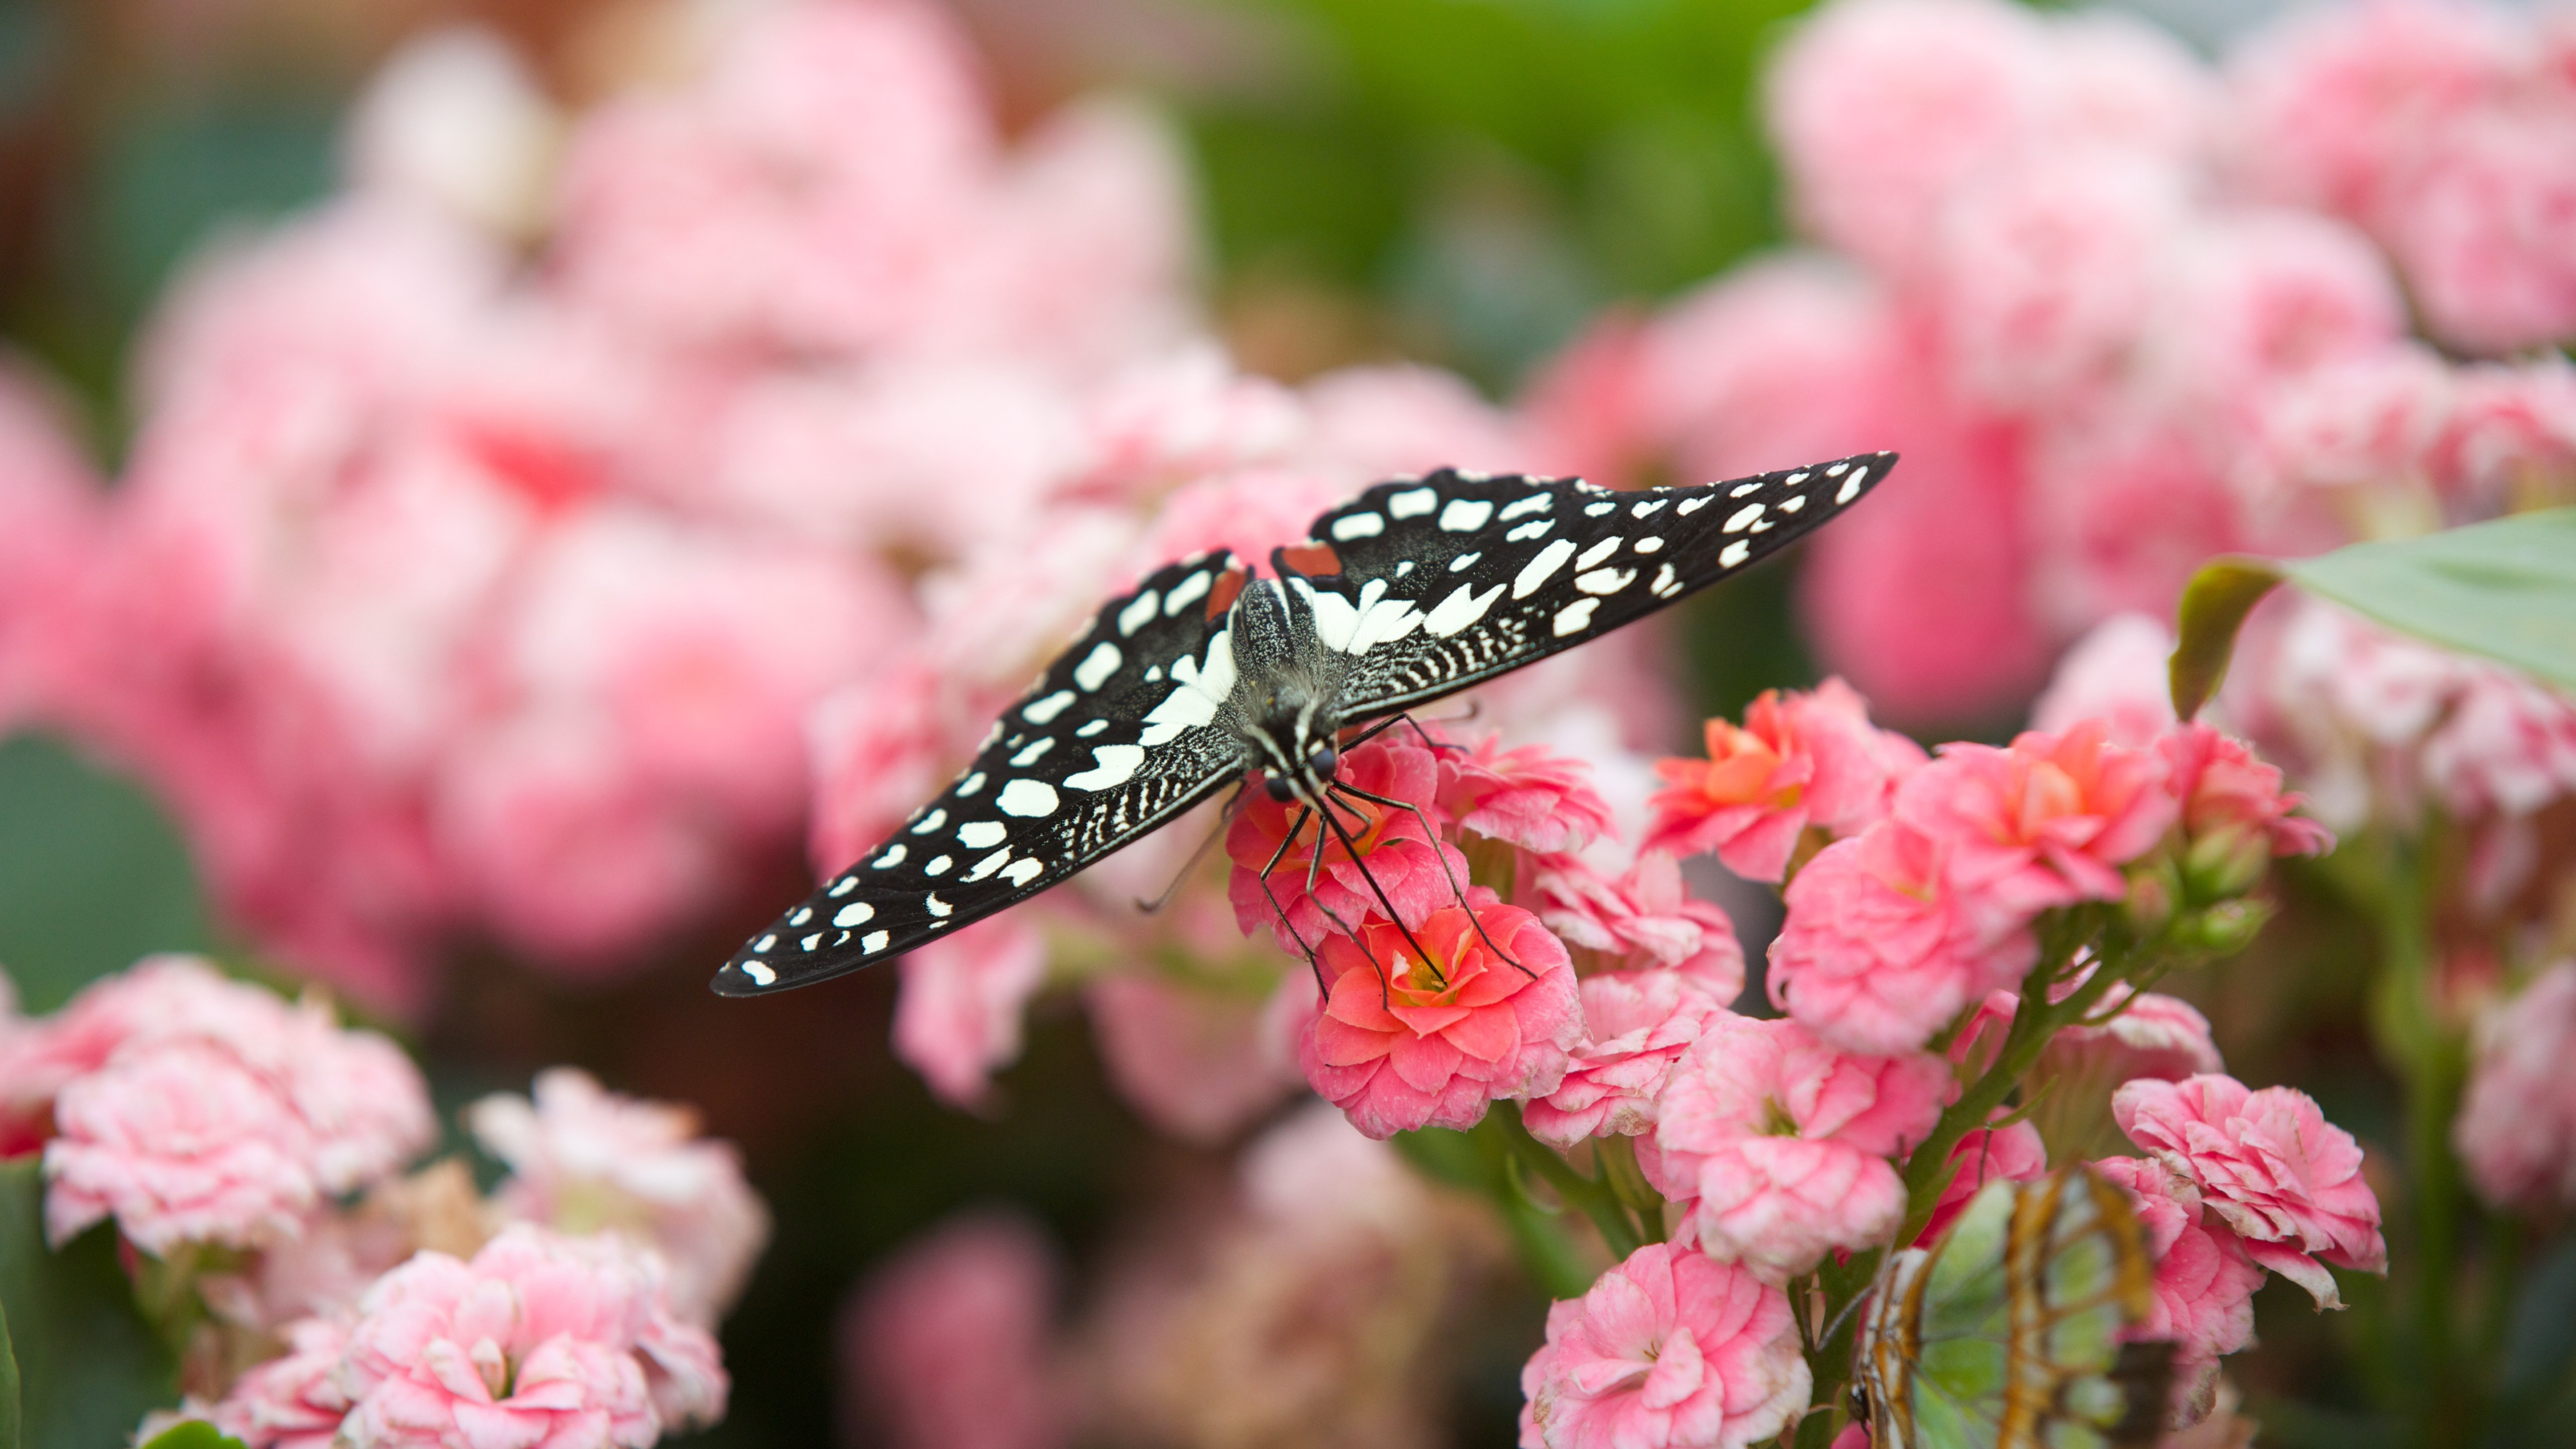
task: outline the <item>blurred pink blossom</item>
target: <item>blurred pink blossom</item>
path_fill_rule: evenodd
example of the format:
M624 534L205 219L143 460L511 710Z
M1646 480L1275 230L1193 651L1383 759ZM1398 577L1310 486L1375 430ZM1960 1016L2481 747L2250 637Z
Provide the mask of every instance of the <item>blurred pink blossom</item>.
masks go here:
M2407 274L2429 332L2467 351L2500 354L2576 335L2576 159L2576 82L2560 77L2549 95L2521 107L2491 109L2458 125L2383 224L2388 245Z
M1651 969L1602 973L1583 978L1579 984L1585 1035L1572 1051L1564 1080L1552 1094L1530 1101L1522 1117L1533 1137L1566 1151L1585 1138L1614 1135L1637 1136L1655 1129L1657 1101L1679 1060L1726 1001L1708 992L1697 979L1676 970Z
M2435 449L2434 470L2437 485L2476 508L2576 474L2576 366L2563 358L2542 360L2515 366L2482 364L2457 371L2447 431Z
M2051 684L2034 705L2030 722L2034 730L2059 735L2088 718L2104 721L2109 742L2131 748L2149 747L2176 723L2166 669L2175 643L2170 630L2155 617L2128 612L2103 620L2060 658Z
M2200 1075L2173 1082L2139 1079L2124 1084L2113 1096L2113 1114L2123 1131L2170 1171L2196 1186L2206 1207L2237 1232L2251 1260L2300 1284L2324 1307L2341 1306L2334 1279L2319 1262L2382 1274L2387 1258L2377 1201L2361 1174L2362 1153L2350 1134L2327 1124L2313 1099L2289 1087L2252 1090L2224 1075Z
M567 1232L622 1231L663 1256L669 1271L666 1289L673 1311L691 1322L712 1326L731 1307L768 1236L768 1213L743 1178L739 1157L729 1143L699 1137L697 1116L691 1109L611 1093L580 1069L558 1066L538 1075L531 1099L509 1094L488 1095L467 1109L467 1122L478 1143L512 1172L493 1195L496 1206L511 1216Z
M1037 1228L1017 1217L986 1214L957 1217L905 1248L894 1262L877 1271L850 1300L842 1317L842 1358L855 1391L848 1413L870 1443L880 1437L894 1449L1048 1449L1067 1440L1066 1408L1052 1379L1051 1302L1059 1273L1055 1255Z
M2174 1398L2179 1422L2191 1422L2207 1412L2215 1393L2216 1359L2251 1346L2254 1340L2253 1294L2264 1282L2264 1271L2249 1258L2233 1229L2204 1213L2201 1195L2193 1183L2148 1158L2105 1158L2090 1164L2096 1172L2128 1194L2156 1263L2155 1304L2147 1319L2128 1331L2133 1339L2176 1343Z
M2057 735L2026 731L2007 749L1956 743L1899 787L1894 818L1932 837L1947 853L1945 872L1959 893L2008 915L2024 915L2085 899L2116 900L2127 890L2119 868L2155 846L2179 810L2167 787L2168 764L2155 753L2108 743L2108 723L2088 719Z
M1792 880L1784 896L1787 917L1771 948L1768 988L1774 1003L1821 1039L1845 1049L1885 1054L1918 1050L1951 1020L1990 991L2013 989L2037 959L2037 944L2020 915L1963 895L1950 877L1951 848L1934 836L1896 820L1827 847Z
M1696 989L1719 1003L1731 1002L1742 989L1746 969L1741 945L1723 908L1690 897L1676 861L1661 851L1641 851L1631 869L1616 879L1603 878L1578 857L1562 856L1539 860L1532 895L1541 919L1569 946L1598 953L1625 966L1667 968L1677 971Z
M1098 977L1085 986L1085 1000L1103 1067L1122 1097L1158 1130L1192 1143L1220 1143L1267 1113L1301 1078L1262 1043L1264 1000L1234 985L1172 980L1141 972L1120 971Z
M1362 926L1358 937L1336 934L1324 938L1319 960L1331 994L1300 1042L1300 1063L1318 1093L1342 1108L1361 1132L1375 1139L1428 1125L1464 1130L1480 1121L1495 1098L1544 1096L1558 1089L1583 1033L1582 1009L1566 949L1528 911L1484 901L1478 888L1467 906L1433 910L1410 933L1431 958L1418 960L1402 929L1381 919Z
M1609 806L1593 788L1589 763L1535 744L1503 750L1499 734L1489 734L1469 748L1438 751L1439 806L1463 828L1535 852L1580 851L1597 837L1616 833Z
M0 728L12 728L42 699L51 680L63 670L78 668L76 623L61 616L77 606L81 581L103 521L104 498L90 463L79 454L65 410L40 378L0 359Z
M2222 1073L2223 1062L2205 1015L2185 1000L2161 993L2140 992L2123 982L2107 992L2095 1014L2118 1013L2102 1026L2066 1026L2053 1037L2042 1053L2042 1071L2081 1072L2092 1079L2114 1085L2137 1079L2177 1081L2199 1074Z
M2479 1025L2472 1073L2451 1137L2479 1194L2498 1208L2576 1201L2576 1075L2567 1070L2571 1053L2576 1053L2576 963L2562 962L2542 972L2516 995L2491 1007Z
M2047 1175L2046 1151L2038 1130L2025 1120L2000 1128L1979 1128L1964 1134L1951 1153L1952 1174L1914 1246L1927 1246L1937 1240L1982 1187L1992 1181L2032 1182Z
M345 1325L326 1318L307 1318L288 1327L286 1353L250 1368L202 1416L224 1434L242 1440L248 1449L333 1449L353 1401L339 1379L348 1335Z
M992 1072L1016 1058L1022 1041L1022 1010L1044 982L1047 962L1046 942L1026 920L1006 917L976 923L904 956L898 964L901 982L893 1026L894 1051L945 1100L961 1106L981 1105L989 1095Z
M2318 366L2283 384L2270 399L2261 423L2262 435L2246 480L2264 503L2277 507L2299 487L2335 488L2401 485L2425 479L2433 449L2444 431L2451 405L2451 375L2437 355L2417 345L2400 345Z
M1550 1310L1546 1343L1523 1369L1524 1411L1520 1444L1526 1449L1738 1449L1775 1437L1805 1407L1812 1385L1787 1297L1739 1264L1716 1261L1686 1246L1656 1243L1641 1248L1596 1281L1582 1299L1557 1302Z
M2455 816L2471 816L2490 811L2508 816L2527 816L2555 800L2576 793L2576 702L2505 669L2481 662L2468 667L2449 713L2424 741L2421 759L2426 781Z
M1871 726L1863 699L1839 679L1829 678L1813 692L1765 692L1748 706L1742 728L1718 717L1704 724L1707 760L1665 759L1655 766L1668 787L1653 799L1656 815L1646 847L1686 855L1712 849L1731 870L1749 880L1778 882L1810 826L1836 836L1849 836L1886 817L1896 783L1926 758L1909 739Z
M1936 1056L1857 1056L1834 1050L1792 1020L1760 1021L1722 1013L1706 1025L1659 1100L1658 1173L1696 1198L1687 1228L1713 1257L1743 1261L1768 1281L1785 1281L1836 1249L1857 1250L1882 1243L1903 1216L1905 1193L1891 1160L1927 1136L1953 1086L1948 1064Z

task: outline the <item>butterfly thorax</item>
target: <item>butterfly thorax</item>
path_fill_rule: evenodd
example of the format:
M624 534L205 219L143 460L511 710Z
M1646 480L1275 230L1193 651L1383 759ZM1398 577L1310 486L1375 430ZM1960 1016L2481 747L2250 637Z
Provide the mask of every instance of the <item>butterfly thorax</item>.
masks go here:
M1265 773L1285 781L1302 797L1316 792L1332 777L1335 744L1342 726L1340 700L1347 662L1318 639L1307 604L1273 579L1248 583L1233 605L1228 630L1237 675L1227 719Z

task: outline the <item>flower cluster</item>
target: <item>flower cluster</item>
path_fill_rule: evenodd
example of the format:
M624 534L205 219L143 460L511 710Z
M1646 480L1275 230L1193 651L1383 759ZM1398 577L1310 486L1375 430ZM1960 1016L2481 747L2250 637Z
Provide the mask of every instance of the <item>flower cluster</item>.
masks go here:
M2576 273L2567 236L2576 97L2563 22L2432 0L2391 0L2319 10L2252 39L2216 70L2152 27L2111 10L2052 15L1994 0L1840 0L1801 24L1770 67L1766 105L1795 216L1821 250L1739 268L1643 322L1618 318L1569 351L1538 395L1583 402L1532 411L1568 462L1603 478L1658 459L1703 478L1882 446L1904 453L1903 485L1820 537L1803 582L1808 620L1828 660L1892 715L1911 721L1993 718L2035 688L2058 644L2124 609L2164 615L2199 562L2230 548L2288 554L2566 499L2576 482L2576 372L2562 358L2453 362L2408 334L2410 298L2437 340L2489 357L2576 334Z
M205 1418L254 1449L346 1442L423 1448L466 1442L650 1444L666 1430L722 1418L728 1383L712 1333L766 1236L766 1216L726 1145L699 1139L685 1110L616 1097L569 1069L541 1077L536 1099L489 1098L472 1112L476 1135L512 1172L486 1201L458 1161L402 1175L435 1134L421 1074L384 1036L339 1027L318 998L291 1004L189 957L157 957L93 984L52 1017L8 1020L0 1034L0 1096L7 1104L10 1155L42 1152L47 1233L56 1246L110 1219L149 1288L143 1302L189 1349L182 1376L190 1401L169 1418Z

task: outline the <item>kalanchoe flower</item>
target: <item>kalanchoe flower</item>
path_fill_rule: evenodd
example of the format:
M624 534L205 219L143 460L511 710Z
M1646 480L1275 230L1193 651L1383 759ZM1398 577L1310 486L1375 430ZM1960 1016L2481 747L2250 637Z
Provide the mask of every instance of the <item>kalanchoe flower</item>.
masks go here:
M1775 1437L1805 1405L1813 1386L1786 1295L1738 1264L1720 1262L1681 1244L1647 1244L1600 1278L1581 1299L1557 1302L1550 1310L1546 1343L1523 1369L1522 1449L1736 1449Z
M2576 1204L2576 1073L2568 1065L2576 1053L2576 962L2563 962L2542 973L2514 997L2493 1007L2480 1025L2476 1055L2468 1088L2452 1135L2473 1184L2484 1199L2498 1207Z
M2026 731L2007 750L1972 744L1945 745L1940 758L1908 778L1898 791L1894 817L1937 839L1948 852L1946 870L1957 890L2009 912L2034 913L2083 900L2117 900L2127 891L2120 868L2155 846L2178 812L2165 786L2167 766L2155 753L2108 744L2108 725L2094 719L2056 736Z
M2162 993L2140 992L2124 981L2109 988L2088 1019L2102 1021L2101 1026L2071 1025L2059 1029L2043 1049L2035 1071L2040 1077L2078 1075L2106 1089L2143 1077L2174 1082L2194 1075L2221 1072L2225 1068L2206 1017L2188 1002ZM1989 995L1953 1039L1951 1058L1981 1071L2001 1046L2018 1009L2018 994L1999 990ZM2081 985L2089 971L2052 988L2052 998L2061 1000Z
M862 1286L841 1315L842 1356L871 1412L894 1449L1051 1449L1065 1441L1064 1409L1050 1376L1050 1321L1057 1268L1053 1251L1037 1228L1016 1217L987 1214L955 1219L913 1245Z
M2238 895L2250 888L2272 856L2317 855L2332 848L2335 838L2321 823L2291 814L2302 797L2283 791L2281 770L2256 758L2245 744L2201 722L2179 725L2155 742L2169 769L2167 786L2181 806L2186 877L2204 899Z
M2156 1263L2155 1306L2147 1320L2130 1330L2131 1339L2176 1343L2174 1403L2177 1420L2189 1424L2206 1414L2216 1394L2217 1360L2253 1343L2254 1321L2251 1299L2265 1277L2231 1227L2205 1213L2195 1184L2149 1159L2107 1158L2092 1163L2094 1170L2129 1193Z
M2036 1128L2025 1120L2000 1128L1981 1128L1964 1134L1950 1155L1955 1170L1914 1246L1926 1246L1937 1240L1978 1191L1987 1183L2000 1180L2031 1182L2047 1175L2046 1149Z
M675 1313L710 1326L731 1306L768 1235L768 1213L743 1178L739 1157L730 1144L699 1137L697 1116L691 1109L609 1093L589 1074L568 1067L550 1069L537 1077L532 1100L507 1093L488 1096L468 1109L468 1124L482 1146L512 1170L495 1195L495 1204L513 1217L570 1232L623 1230L662 1254L670 1271L668 1293Z
M1799 873L1786 892L1787 920L1771 946L1770 999L1820 1038L1854 1052L1893 1053L1919 1050L1964 1008L1989 992L2015 988L2037 959L2037 943L2023 922L1985 899L1966 897L1953 885L1947 868L1951 850L1941 840L1893 819L1825 849Z
M1743 728L1715 718L1705 724L1707 760L1665 759L1655 769L1670 787L1654 797L1655 816L1646 845L1684 855L1713 850L1729 868L1747 879L1776 882L1783 877L1804 831L1811 826L1835 835L1849 835L1886 816L1890 788L1924 758L1911 742L1871 726L1861 697L1838 679L1829 679L1812 694L1766 691L1747 710Z
M1591 785L1592 768L1586 761L1534 745L1501 750L1499 734L1489 734L1471 749L1445 749L1438 752L1439 785L1436 802L1460 827L1528 850L1554 853L1580 850L1598 837L1617 833L1609 806Z
M965 1106L981 1105L989 1094L991 1073L1017 1057L1022 1041L1022 1010L1045 981L1046 943L1028 922L1005 916L981 921L904 956L898 964L902 982L892 1031L895 1054L914 1068L943 1100Z
M1252 789L1227 832L1226 849L1234 865L1228 891L1246 935L1267 925L1284 951L1312 948L1327 935L1386 917L1388 904L1405 924L1416 927L1435 910L1453 904L1469 876L1465 856L1437 836L1450 822L1438 802L1439 762L1433 751L1389 733L1341 757L1338 778L1359 790L1421 806L1422 815L1352 799L1337 813L1359 857L1316 818L1309 818L1269 874L1266 894L1260 873L1279 850L1304 807ZM1306 889L1308 871L1320 846L1323 864L1313 893Z
M186 1417L207 1419L224 1434L242 1441L250 1449L332 1449L353 1401L338 1379L345 1350L346 1327L331 1320L311 1317L289 1327L287 1352L244 1372L220 1401Z
M1529 1102L1523 1122L1537 1139L1566 1150L1587 1137L1640 1134L1654 1130L1657 1100L1677 1063L1724 1004L1689 975L1668 968L1597 974L1579 982L1585 1036L1573 1050L1564 1080L1550 1096Z
M1617 880L1604 878L1577 856L1558 856L1539 861L1533 889L1540 918L1570 946L1594 952L1622 966L1670 968L1690 978L1701 991L1721 1002L1731 1002L1743 988L1744 956L1729 916L1719 906L1689 897L1676 860L1661 851L1648 850Z
M2111 742L2135 748L2149 747L2176 725L2166 666L2176 641L2162 620L2140 613L2120 613L2099 623L2062 656L2049 686L2032 706L2032 728L2058 734L2088 719L2103 719Z
M2361 1175L2362 1153L2350 1134L2325 1122L2315 1100L2290 1087L2253 1090L2224 1075L2199 1075L2176 1082L2137 1080L2123 1085L2113 1097L2113 1115L2123 1131L2167 1169L2197 1187L2205 1208L2237 1232L2251 1260L2296 1282L2311 1293L2321 1308L2342 1306L2334 1280L2320 1262L2376 1273L2386 1271L2387 1255L2376 1198Z
M1431 958L1425 963L1393 923L1371 922L1357 939L1336 935L1325 939L1320 958L1330 996L1299 1042L1300 1063L1318 1093L1342 1107L1358 1129L1375 1139L1428 1125L1462 1129L1477 1124L1495 1098L1544 1095L1558 1089L1582 1030L1581 1008L1571 966L1563 946L1524 909L1492 903L1489 892L1476 889L1469 908L1449 907L1430 913L1412 935Z
M1745 1262L1768 1281L1781 1281L1812 1268L1829 1250L1862 1250L1882 1243L1903 1217L1906 1193L1891 1161L1927 1136L1953 1086L1948 1064L1936 1055L1865 1056L1836 1051L1792 1020L1752 1020L1727 1013L1711 1020L1659 1099L1657 1176L1696 1197L1686 1228L1712 1256Z

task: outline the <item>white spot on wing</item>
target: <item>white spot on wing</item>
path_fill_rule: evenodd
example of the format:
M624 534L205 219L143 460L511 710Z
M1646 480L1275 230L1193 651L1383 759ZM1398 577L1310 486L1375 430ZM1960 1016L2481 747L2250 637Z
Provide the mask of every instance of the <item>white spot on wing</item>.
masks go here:
M1453 532L1470 532L1483 527L1492 516L1495 505L1487 500L1461 498L1452 500L1441 512L1438 522L1441 530Z
M1448 567L1451 572L1461 572L1473 566L1481 557L1481 552L1469 552L1455 556Z
M1345 516L1334 521L1329 530L1336 541L1347 541L1376 536L1384 532L1385 518L1373 512L1363 512Z
M1044 725L1049 723L1071 704L1075 696L1071 690L1059 690L1025 707L1022 711L1023 717L1033 723Z
M1668 598L1679 591L1680 586L1672 564L1668 562L1660 567L1651 585L1651 590L1656 596Z
M1553 621L1554 634L1560 638L1580 631L1587 626L1600 600L1592 598L1584 598L1568 605L1558 612Z
M1075 731L1076 737L1085 739L1093 737L1106 730L1110 723L1106 718L1091 720Z
M886 949L890 942L890 933L881 930L864 936L860 943L863 954L876 954Z
M1483 617L1503 591L1503 585L1497 584L1478 596L1470 584L1461 584L1423 619L1423 628L1436 637L1452 637Z
M954 793L961 798L970 797L977 793L986 782L986 775L979 771L970 774L955 787Z
M1093 753L1095 764L1093 769L1067 777L1063 782L1068 787L1092 791L1110 788L1123 783L1133 776L1146 757L1146 750L1141 746L1120 744L1095 747ZM969 844L980 845L994 843L987 841L970 841Z
M1026 858L1011 864L1003 875L1015 886L1024 886L1044 872L1043 863L1033 858Z
M1594 517L1602 516L1615 511L1618 505L1612 501L1603 501L1587 505L1584 511L1587 516Z
M1412 572L1416 561L1409 559L1399 561L1395 573L1396 578L1401 578Z
M1630 511L1633 517L1644 518L1661 509L1672 500L1665 498L1656 498L1634 504Z
M1526 496L1503 508L1499 517L1506 520L1552 509L1553 495L1546 492L1538 492Z
M924 898L925 907L933 917L946 918L954 915L954 906L943 901L933 893Z
M1599 540L1585 549L1575 562L1578 569L1591 569L1617 550L1622 541L1620 537L1614 535Z
M1519 542L1534 540L1545 535L1553 527L1553 520L1542 518L1518 525L1508 531L1505 535L1506 541Z
M1210 641L1204 666L1186 657L1174 663L1172 673L1181 684L1148 712L1138 743L1147 748L1157 747L1190 729L1209 723L1232 690L1236 673L1231 650L1230 630L1220 630Z
M788 917L788 924L792 926L803 926L811 917L814 911L809 907L801 907Z
M835 927L847 929L871 920L875 913L873 906L863 901L843 907L834 917L832 923Z
M925 873L934 876L944 874L953 864L953 858L942 854L926 864L923 868Z
M1512 598L1525 598L1546 583L1575 553L1575 545L1568 540L1560 539L1548 544L1520 570L1513 583Z
M1004 813L1025 818L1035 818L1050 815L1058 808L1059 798L1054 788L1043 781L1022 778L1007 782L997 797L997 804Z
M1837 505L1848 504L1859 492L1867 475L1867 468L1855 468L1844 481L1834 497Z
M803 952L810 953L814 951L821 939L821 933L817 932L800 938L798 945Z
M1052 749L1057 742L1053 736L1039 738L1010 758L1010 762L1013 766L1023 768L1035 763Z
M1838 477L1844 473L1849 464L1839 462L1828 466L1823 471L1825 476L1829 478Z
M1652 554L1661 550L1663 546L1663 539L1659 537L1649 536L1637 540L1633 547L1638 554Z
M1794 514L1802 510L1808 500L1807 495L1799 494L1787 498L1779 502L1777 506L1782 512Z
M1582 592L1597 595L1607 595L1615 593L1627 587L1637 577L1634 569L1601 568L1577 575L1573 583Z
M944 823L946 816L944 809L934 809L911 828L913 834L926 834L936 830Z
M1167 617L1177 615L1208 593L1212 584L1211 574L1203 571L1191 575L1173 587L1164 604L1163 611Z
M766 987L773 984L777 978L774 971L761 963L748 961L741 963L741 970L758 986Z
M1758 481L1751 481L1733 487L1728 494L1733 498L1742 498L1760 490L1762 484Z
M902 863L907 853L907 847L901 844L895 844L886 849L881 855L869 862L870 867L876 869L887 869Z
M1738 540L1727 545L1720 555L1720 562L1722 566L1731 568L1741 564L1749 554L1749 541Z
M1678 516L1687 516L1706 506L1710 500L1709 496L1701 495L1684 500L1678 505L1676 512Z
M847 894L858 885L858 881L856 875L848 875L835 882L828 893L831 898L837 899Z
M1156 591L1147 588L1119 612L1118 624L1122 636L1129 636L1153 618L1160 606L1160 598Z
M1428 486L1392 494L1387 501L1387 512L1392 518L1403 519L1429 513L1438 503L1436 491Z
M753 943L752 948L755 952L766 952L775 946L777 939L776 934L766 934Z
M976 863L960 880L967 883L978 882L990 876L1009 860L1011 852L1007 848L993 852Z
M1722 526L1723 531L1730 533L1739 532L1760 518L1765 510L1765 505L1758 503L1753 503L1745 506L1729 516Z
M1075 682L1086 691L1095 691L1113 675L1122 661L1121 653L1114 644L1104 641L1094 647L1074 670Z
M1809 475L1804 470L1790 474L1783 479L1783 487L1794 487L1804 482Z
M1007 829L999 821L975 821L960 826L957 832L958 839L969 848L987 849L1002 842L1007 836Z

